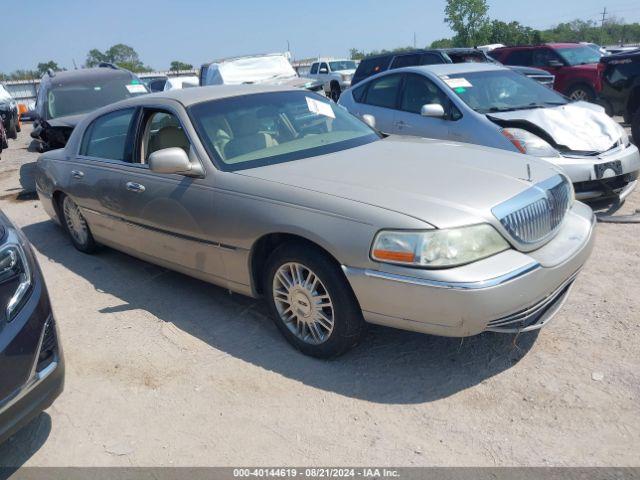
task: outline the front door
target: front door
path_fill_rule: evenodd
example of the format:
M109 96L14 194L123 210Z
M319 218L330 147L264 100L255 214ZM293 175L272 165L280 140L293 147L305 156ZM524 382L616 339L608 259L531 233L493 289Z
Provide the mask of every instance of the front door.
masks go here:
M224 272L220 248L210 235L215 229L213 223L213 191L203 183L203 179L174 174L162 174L150 171L147 162L151 153L162 149L176 147L184 149L193 161L199 161L181 124L174 112L162 109L145 109L142 114L135 155L135 161L124 169L121 182L121 189L124 194L124 210L131 236L135 238L136 250L141 256L153 259L169 267L199 276L223 278Z
M394 118L393 133L401 135L409 135L440 139L449 139L450 133L450 121L446 118L423 117L420 112L423 106L429 104L440 104L445 112L449 109L450 100L442 90L429 79L421 75L411 73L405 75L399 106Z

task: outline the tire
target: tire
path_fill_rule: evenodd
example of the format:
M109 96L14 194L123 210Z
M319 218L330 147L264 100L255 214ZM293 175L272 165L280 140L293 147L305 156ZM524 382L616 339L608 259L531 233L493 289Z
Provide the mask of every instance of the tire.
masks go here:
M291 344L306 355L325 359L339 356L355 346L364 334L365 324L360 307L343 273L333 259L319 249L297 242L288 242L277 248L271 255L265 265L263 289L272 318L280 331Z
M95 252L98 247L91 232L90 228L76 203L69 197L65 195L59 200L59 210L62 224L75 248L84 253L90 254Z
M16 123L18 123L14 120L10 120L9 124L9 128L7 130L7 137L13 139L17 139L17 128Z
M640 145L640 107L632 117L631 126L633 141L635 145Z
M332 83L330 89L331 87L330 93L330 97L333 101L337 103L341 95L341 88L338 84Z
M16 130L18 133L21 132L21 123L19 119L17 120L16 121Z
M568 89L565 95L572 100L576 101L580 100L590 102L594 102L596 98L595 92L593 88L586 84L576 84Z

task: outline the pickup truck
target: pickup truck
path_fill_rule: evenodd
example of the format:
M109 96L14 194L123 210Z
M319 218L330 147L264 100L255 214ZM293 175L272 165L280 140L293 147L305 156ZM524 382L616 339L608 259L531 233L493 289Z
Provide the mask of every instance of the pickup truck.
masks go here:
M356 70L357 66L355 60L340 59L336 60L319 60L313 63L307 77L322 81L325 94L332 99L337 102L342 92L351 86L351 81Z

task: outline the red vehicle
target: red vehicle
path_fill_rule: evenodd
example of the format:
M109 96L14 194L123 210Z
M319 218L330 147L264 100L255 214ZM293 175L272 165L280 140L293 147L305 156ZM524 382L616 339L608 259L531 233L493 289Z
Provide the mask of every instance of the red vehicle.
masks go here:
M534 67L543 69L555 75L554 89L559 92L574 100L582 100L594 102L601 87L598 71L598 63L602 54L593 48L586 45L574 43L550 43L541 45L497 48L488 54L505 65L517 65Z

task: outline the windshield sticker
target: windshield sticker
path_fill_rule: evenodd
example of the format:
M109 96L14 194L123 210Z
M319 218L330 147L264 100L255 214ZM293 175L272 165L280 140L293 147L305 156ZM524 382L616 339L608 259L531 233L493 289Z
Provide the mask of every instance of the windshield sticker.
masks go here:
M463 87L458 87L454 89L455 92L459 94L465 93L467 89Z
M444 79L445 83L451 88L453 89L460 88L470 88L473 86L472 85L467 79L463 78L447 78L449 79Z
M309 111L318 115L322 115L330 118L335 119L336 117L331 105L305 96Z
M146 88L141 84L129 84L131 85L126 85L127 90L131 93L146 93Z

